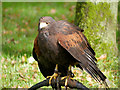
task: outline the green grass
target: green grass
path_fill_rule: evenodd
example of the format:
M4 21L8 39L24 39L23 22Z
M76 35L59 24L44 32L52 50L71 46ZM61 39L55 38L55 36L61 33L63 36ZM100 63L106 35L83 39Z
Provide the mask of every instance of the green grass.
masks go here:
M5 3L4 1L2 8L2 32L3 30L2 37L2 56L0 57L2 66L2 73L0 82L1 80L2 82L1 87L4 88L18 87L22 87L26 88L31 86L35 84L40 81L44 80L44 78L40 72L37 65L37 62L30 64L27 59L31 56L34 40L37 34L38 21L40 17L45 16L50 16L54 18L55 20L59 20L63 19L68 21L70 22L74 22L75 12L75 8L76 3L37 3L39 2L35 3L11 3L9 2ZM111 83L112 81L111 87L118 87L119 84L118 83L119 76L118 69L118 58L114 57L107 57L106 59L100 60L99 59L98 64L103 73L107 76L110 81ZM77 77L76 78L82 82L85 86L93 88L94 87L99 87L99 83L98 85L93 79L90 79L90 76L84 72L82 73L78 72L73 72L75 73ZM75 71L77 69L73 70ZM114 83L115 85L112 84Z
M37 82L44 79L43 77L39 72L37 65L37 63L29 64L29 62L28 64L26 60L24 61L25 60L21 58L25 58L25 56L19 57L20 58L16 57L12 56L13 57L8 56L5 58L0 59L2 60L3 67L2 65L2 70L4 73L2 75L2 88L6 88L4 87L9 88L13 87L16 88L21 87L28 88L28 86L30 86L34 84L36 84L36 82Z
M38 67L36 63L30 64L26 61L22 61L22 56L23 58L26 53L26 58L29 58L32 54L31 55L32 52L34 40L37 35L38 31L37 33L38 22L39 18L43 16L50 16L57 20L59 20L64 19L69 21L70 22L74 22L71 20L74 20L74 16L75 8L72 9L74 10L69 10L73 5L74 7L76 3L34 3L15 3L9 2L11 3L3 3L2 10L3 10L2 15L3 15L2 22L2 32L3 30L2 39L2 57L1 57L3 61L2 66L2 78L3 84L2 82L2 87L25 87L29 87L34 84L44 79L40 72L39 73ZM35 70L37 75L34 79L35 72ZM16 63L12 65L11 62L15 62ZM27 68L29 70L25 71L23 71ZM21 77L20 74L21 73L24 77ZM64 6L64 10L63 8Z
M25 53L30 56L31 54L31 49L33 46L33 41L37 34L37 27L39 18L43 16L52 16L53 18L60 19L65 16L66 20L72 21L73 19L74 21L74 11L69 11L69 8L73 5L75 5L75 3L3 3L3 54L8 54L17 56L19 55L23 55ZM54 13L52 13L52 9L57 11ZM68 7L63 9L61 7ZM69 15L72 14L73 16ZM63 13L66 12L65 14ZM9 42L11 43L8 43Z

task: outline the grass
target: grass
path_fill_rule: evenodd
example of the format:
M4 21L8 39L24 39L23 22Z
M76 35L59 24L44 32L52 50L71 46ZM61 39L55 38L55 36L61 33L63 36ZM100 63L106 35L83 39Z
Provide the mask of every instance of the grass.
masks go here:
M69 10L70 8L75 6L75 3L14 3L10 2L12 3L3 3L2 10L3 8L3 13L2 11L3 16L2 20L3 22L2 29L3 33L2 44L2 57L1 57L3 62L2 63L2 72L3 72L1 77L3 82L2 87L8 87L6 88L15 87L29 87L34 84L44 79L40 72L36 63L30 64L27 61L27 58L31 57L32 53L33 44L34 40L37 35L37 31L38 23L39 18L43 16L51 16L57 20L63 19L73 22L72 20L74 20L74 8L71 10ZM24 58L26 58L25 62L24 60L23 57ZM62 8L60 7L64 7L64 9ZM13 65L12 63L13 61Z
M10 56L8 56L5 58L2 57L1 61L2 60L3 67L2 65L2 72L3 70L4 74L2 74L2 88L6 87L7 88L18 88L22 87L23 88L27 88L31 86L37 82L44 79L42 75L39 72L37 65L37 63L35 62L31 64L26 61L26 56L18 57L20 58L16 57L12 56L12 57Z
M1 80L0 81L2 81L1 88L13 88L11 87L17 88L21 87L23 88L27 88L37 83L38 82L43 80L44 78L40 72L37 65L37 62L29 63L28 59L30 58L32 54L31 55L34 40L37 34L37 29L38 21L41 16L50 16L54 18L55 20L59 20L63 19L68 21L70 22L74 22L75 12L75 7L76 3L43 3L45 2L35 3L20 3L4 2L2 8L2 29L3 33L2 34L2 56L0 57L2 65L2 75L0 76ZM119 84L118 85L118 80L119 74L117 69L118 67L118 58L114 57L113 58L109 57L105 57L107 58L105 59L98 60L98 62L99 66L102 71L108 78L112 83L111 82L111 87L113 87L117 88ZM81 73L76 67L73 71L76 75L77 76L76 78L82 82L85 86L89 87L94 88L99 86L89 75L84 72Z
M43 16L51 16L57 19L61 19L65 17L66 19L70 21L73 20L74 20L74 16L71 16L69 15L72 13L74 15L72 11L71 13L68 9L69 9L71 5L75 5L75 2L74 4L70 3L72 4L64 3L66 4L60 3L3 3L3 53L17 56L18 55L22 55L26 53L30 56L31 52L31 47L33 47L33 41L37 34L37 27L39 18ZM59 7L65 7L69 7L64 9L63 9ZM64 15L64 12L66 12L66 15ZM67 19L66 16L68 17ZM55 15L54 13L55 11Z

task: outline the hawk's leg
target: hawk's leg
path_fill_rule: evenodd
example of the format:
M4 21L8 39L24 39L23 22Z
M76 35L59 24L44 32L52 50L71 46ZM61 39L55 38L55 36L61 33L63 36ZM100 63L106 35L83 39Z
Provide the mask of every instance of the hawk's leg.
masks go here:
M59 83L59 82L57 78L61 75L60 74L58 71L58 64L56 64L55 70L53 75L52 76L48 76L46 77L51 79L49 79L49 83L51 86L52 79L57 80L57 86L60 86L58 85Z
M69 78L70 79L73 79L74 75L71 70L71 65L69 65L68 69L67 76L61 78L61 80L66 79L65 82L65 87L67 87L68 83Z

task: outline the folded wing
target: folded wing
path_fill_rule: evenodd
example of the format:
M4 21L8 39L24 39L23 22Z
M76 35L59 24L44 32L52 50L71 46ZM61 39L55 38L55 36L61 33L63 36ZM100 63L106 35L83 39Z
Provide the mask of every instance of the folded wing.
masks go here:
M78 63L79 61L80 66L86 70L95 80L100 82L102 80L103 82L106 78L104 74L99 70L95 61L96 61L95 54L94 50L92 49L86 38L82 32L80 31L76 31L70 34L64 35L64 33L60 33L56 36L58 36L58 43L72 55L77 61Z

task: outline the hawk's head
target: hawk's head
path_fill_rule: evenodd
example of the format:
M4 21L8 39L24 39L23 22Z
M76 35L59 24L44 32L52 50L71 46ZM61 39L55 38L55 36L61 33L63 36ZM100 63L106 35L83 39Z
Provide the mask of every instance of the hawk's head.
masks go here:
M54 24L55 20L51 17L47 16L45 17L41 17L39 20L38 30L47 29L52 25L53 22Z

